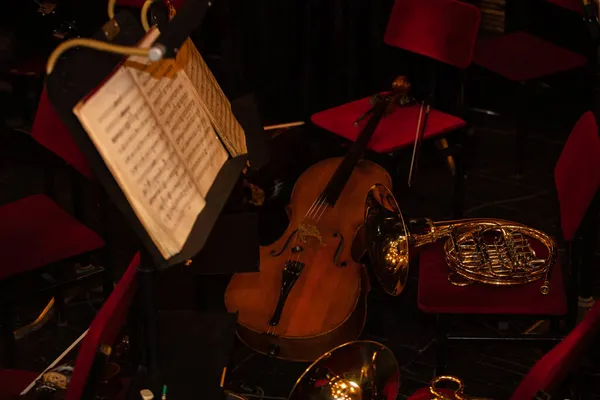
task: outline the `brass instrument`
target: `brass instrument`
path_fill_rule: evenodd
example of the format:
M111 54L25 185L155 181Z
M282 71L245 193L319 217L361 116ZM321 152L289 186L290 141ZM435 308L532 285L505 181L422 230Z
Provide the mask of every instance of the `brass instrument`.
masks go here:
M399 369L396 359L391 350L378 342L370 341L355 341L344 344L329 351L312 363L299 379L290 393L289 400L380 400L395 399L398 393L399 385Z
M461 379L453 376L440 376L435 378L430 382L430 386L429 388L430 392L434 397L431 398L431 400L490 400L488 399L469 396L464 393L464 385ZM458 386L450 397L442 392L441 392L439 386L437 385L442 382L451 382L457 384Z
M499 286L523 284L542 279L543 283L540 290L544 295L549 293L551 269L556 259L557 251L555 241L543 232L515 222L497 219L480 218L438 222L434 222L429 219L411 220L408 229L394 196L385 186L379 184L372 187L367 196L365 214L365 223L368 249L375 275L384 290L390 295L400 295L407 281L410 255L423 245L433 243L445 238L444 250L447 263L451 270L448 279L454 285L463 286L476 282ZM545 255L538 256L532 242L537 241L545 247Z

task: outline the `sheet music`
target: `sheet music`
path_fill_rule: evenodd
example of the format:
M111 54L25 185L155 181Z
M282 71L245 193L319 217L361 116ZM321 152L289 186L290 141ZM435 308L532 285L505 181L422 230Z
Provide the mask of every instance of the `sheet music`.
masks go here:
M244 131L232 112L230 103L224 94L210 70L191 40L188 38L184 46L182 46L181 52L186 52L183 56L185 59L184 70L190 81L196 89L197 95L208 111L212 121L219 134L232 156L242 155L247 153L246 138Z
M136 83L128 67L121 67L89 98L75 107L74 112L80 120L138 216L164 257L168 258L178 253L184 245L198 215L205 206L205 200L178 153L177 149L170 141Z
M206 196L219 171L228 158L227 154L212 126L209 118L194 94L194 90L184 74L177 74L172 78L154 78L149 74L136 69L129 69L131 73L154 112L158 122L174 144L199 189L202 196Z
M246 137L243 129L232 112L230 103L218 84L215 78L192 41L188 37L181 47L177 55L176 61L170 60L162 60L151 64L145 57L133 56L128 58L127 64L138 70L147 72L156 77L166 76L171 78L180 79L185 76L195 90L192 92L206 112L217 132L230 153L233 157L247 153ZM148 33L140 43L140 47L147 48L157 39L160 33L155 26Z

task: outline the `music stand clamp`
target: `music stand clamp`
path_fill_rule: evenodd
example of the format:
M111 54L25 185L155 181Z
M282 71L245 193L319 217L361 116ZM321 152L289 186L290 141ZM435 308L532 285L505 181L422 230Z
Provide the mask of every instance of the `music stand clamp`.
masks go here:
M156 284L157 272L182 263L197 256L204 247L248 159L263 157L268 152L263 148L266 141L260 120L252 97L246 97L238 101L232 101L232 109L246 133L249 154L230 159L223 165L206 197L206 206L198 217L188 239L181 252L168 260L164 259L140 221L92 142L72 111L76 104L101 84L122 61L122 56L83 48L68 53L68 58L59 60L53 73L48 76L46 84L49 98L55 110L70 132L75 142L88 161L95 177L103 187L114 204L118 207L137 235L142 245L140 265L138 269L139 293L142 321L144 358L143 362L148 378L145 387L158 394L161 387L159 361L159 331L156 298L157 289ZM206 0L187 0L174 18L164 29L157 42L164 47L166 56L174 55L181 44L200 23L210 3ZM118 35L112 39L112 43L134 47L144 33L137 16L123 10L114 17L120 30ZM258 243L254 250L250 249L247 265L235 265L241 271L258 270ZM223 271L225 264L215 263L212 270L202 266L206 273L221 273L238 272L230 270ZM103 32L98 32L93 38L104 41L108 41ZM216 242L213 236L211 242Z

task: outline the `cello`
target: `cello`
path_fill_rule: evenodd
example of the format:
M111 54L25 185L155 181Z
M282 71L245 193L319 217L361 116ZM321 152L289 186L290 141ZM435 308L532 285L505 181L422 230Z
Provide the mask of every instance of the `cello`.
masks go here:
M234 274L225 292L225 305L229 312L238 313L237 335L244 344L258 352L279 358L297 361L311 361L331 348L356 339L363 329L366 316L366 298L369 288L368 278L356 255L364 253L359 235L364 218L364 202L369 189L377 183L391 186L391 178L385 169L377 164L361 158L381 118L392 110L397 101L405 98L410 87L405 77L394 80L393 91L387 95L376 95L371 101L372 107L368 121L344 158L329 158L315 164L303 173L295 184L288 207L289 224L283 235L271 245L260 247L260 272Z

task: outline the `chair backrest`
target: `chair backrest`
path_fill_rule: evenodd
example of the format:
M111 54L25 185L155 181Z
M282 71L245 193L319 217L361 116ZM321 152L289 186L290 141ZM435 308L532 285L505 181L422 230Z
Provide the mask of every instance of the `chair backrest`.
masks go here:
M93 175L85 157L76 144L72 137L70 132L60 119L53 108L48 97L45 87L44 87L38 107L31 132L32 137L43 146L60 157L88 179L93 179Z
M81 399L88 380L89 375L100 346L105 344L113 345L119 333L125 324L132 301L137 288L136 271L140 261L140 256L138 252L134 257L129 266L109 297L98 312L91 324L88 332L81 345L75 364L72 377L66 393L66 400L76 400Z
M532 399L538 391L550 392L566 378L570 371L574 369L583 356L589 344L595 340L600 329L600 302L597 302L580 323L570 332L568 336L540 359L528 373L511 396L511 400L515 400Z
M462 69L470 65L473 57L473 53L481 17L479 9L472 5L456 0L396 0L391 13L384 39L386 44L414 52Z
M593 112L586 112L575 125L564 147L554 170L554 177L560 205L560 216L563 236L568 242L573 239L589 206L600 186L600 139L596 120Z

